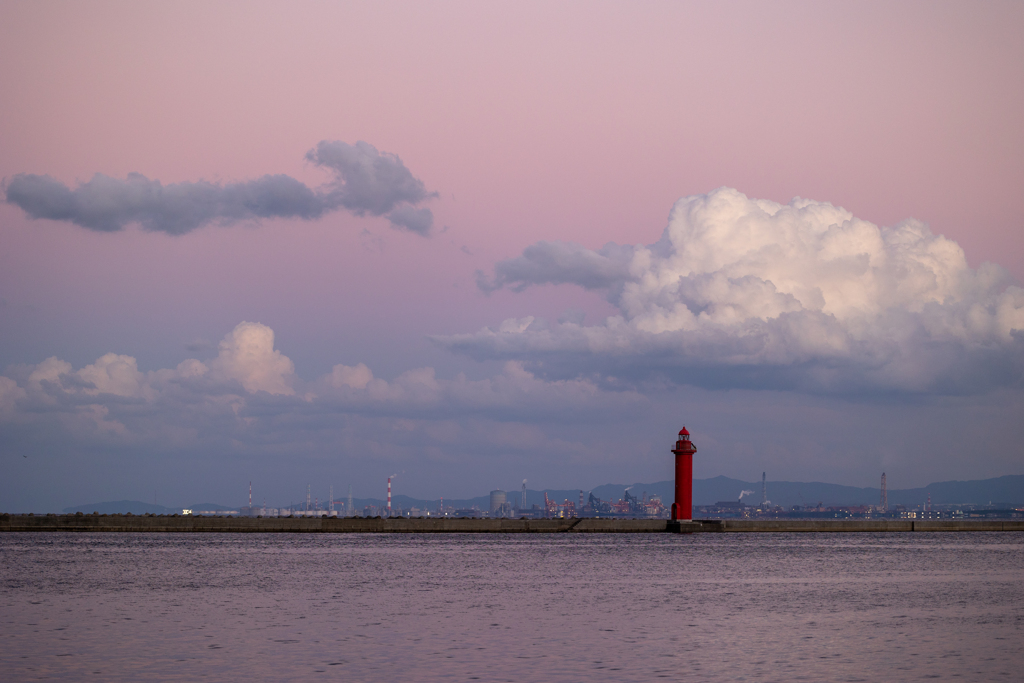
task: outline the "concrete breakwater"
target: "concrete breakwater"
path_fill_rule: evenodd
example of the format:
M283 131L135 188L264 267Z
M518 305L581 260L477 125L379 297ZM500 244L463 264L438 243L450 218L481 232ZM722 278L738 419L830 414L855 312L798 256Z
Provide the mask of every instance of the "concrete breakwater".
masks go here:
M185 532L230 533L684 533L815 532L907 532L1024 531L1024 520L696 520L692 522L672 522L665 520L581 518L555 519L397 518L336 518L280 517L274 518L134 515L22 515L0 514L0 532Z

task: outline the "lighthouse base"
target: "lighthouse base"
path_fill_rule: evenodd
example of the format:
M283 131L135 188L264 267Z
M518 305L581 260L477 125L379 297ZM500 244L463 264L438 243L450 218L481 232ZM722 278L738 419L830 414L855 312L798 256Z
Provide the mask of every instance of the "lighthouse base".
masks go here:
M680 507L677 503L673 503L671 507L671 516L670 518L672 522L690 522L693 520L691 518L681 519L679 516L680 511Z

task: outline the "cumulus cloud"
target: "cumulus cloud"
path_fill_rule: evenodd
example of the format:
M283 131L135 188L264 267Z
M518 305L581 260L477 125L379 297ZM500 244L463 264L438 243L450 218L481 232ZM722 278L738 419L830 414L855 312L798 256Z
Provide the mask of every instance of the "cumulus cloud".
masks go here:
M7 377L0 376L0 415L11 414L15 412L18 402L24 400L27 395L25 389L19 386L15 380Z
M142 374L138 371L136 359L130 356L108 353L101 357L94 363L83 368L77 373L81 379L92 385L92 389L86 389L86 393L94 394L105 393L128 397L138 395L142 385Z
M31 371L28 377L28 381L34 384L38 384L44 381L58 383L62 376L69 375L73 369L71 364L55 357L50 357L34 367Z
M0 422L32 424L39 434L53 428L100 444L112 438L122 444L163 443L163 439L194 441L198 438L252 440L253 434L274 432L273 440L304 442L310 429L319 429L348 417L376 420L416 420L421 427L436 421L487 420L499 422L568 423L587 421L600 414L603 420L635 414L647 403L638 393L601 391L593 382L577 379L548 381L535 376L516 362L507 362L502 374L475 381L460 375L450 379L438 378L433 368L414 368L390 380L377 377L366 364L337 365L325 376L307 382L296 376L292 361L275 347L275 332L263 323L241 322L222 339L214 359L186 359L173 368L142 372L133 356L110 353L77 370L69 363L54 357L17 371L18 377L0 377Z
M573 415L581 410L611 410L623 414L644 404L646 400L634 392L612 393L604 392L594 383L585 379L544 380L525 369L520 362L508 361L500 374L480 380L470 380L462 373L451 379L438 379L433 368L417 368L403 373L390 382L374 376L364 364L353 367L342 365L335 366L331 374L313 384L311 389L317 400L343 406L354 412L411 416L482 415L497 419L528 419L532 421L573 420Z
M397 155L379 152L373 145L361 141L353 145L338 141L323 141L305 156L309 161L332 172L335 178L322 187L313 189L287 175L267 175L254 180L224 184L201 181L164 184L132 172L124 180L100 174L72 189L48 175L18 174L6 182L6 201L23 209L30 217L66 221L95 231L116 232L135 222L144 229L180 235L212 223L230 224L239 221L266 218L294 218L313 220L342 207L357 216L387 216L393 227L427 235L434 221L430 210L413 206L437 195L427 192L422 181L414 177Z
M274 348L274 331L269 327L258 323L242 322L220 342L218 357L211 362L211 368L225 378L236 380L249 392L264 391L271 394L291 395L295 393L291 385L294 374L294 365L290 359ZM199 375L203 374L202 369L194 365L183 368L184 372Z
M482 359L518 359L531 362L550 376L589 373L635 380L656 377L714 387L736 386L836 391L922 391L969 392L1021 382L1024 371L1024 290L1012 284L1004 270L990 263L972 270L956 242L931 233L925 224L910 219L894 227L879 227L830 204L797 198L785 205L746 197L735 189L723 188L705 195L686 197L675 203L662 238L652 245L621 246L612 244L594 252L572 243L542 242L527 248L522 256L497 263L493 278L479 277L483 290L566 283L603 291L621 313L589 328L570 320L554 325L532 318L510 320L475 333L435 338L448 348Z
M70 363L52 356L28 370L24 384L31 396L51 404L57 399L67 404L82 405L105 397L136 398L148 401L153 400L171 383L205 380L198 390L226 395L235 391L238 384L248 393L264 392L274 395L295 395L293 385L298 382L292 361L274 347L274 331L261 323L241 322L219 344L219 355L205 363L196 359L185 359L173 369L164 369L145 373L139 370L136 358L122 354L108 353L75 372Z
M365 364L361 363L356 366L352 367L341 364L334 366L330 378L331 385L335 388L348 387L354 389L365 389L373 377L372 371Z
M52 396L61 393L76 393L86 396L97 396L103 394L125 398L146 396L148 391L143 373L138 370L136 358L129 356L109 353L98 358L95 362L75 371L70 363L54 357L50 357L32 368L28 374L26 384L32 395L37 398L47 395Z

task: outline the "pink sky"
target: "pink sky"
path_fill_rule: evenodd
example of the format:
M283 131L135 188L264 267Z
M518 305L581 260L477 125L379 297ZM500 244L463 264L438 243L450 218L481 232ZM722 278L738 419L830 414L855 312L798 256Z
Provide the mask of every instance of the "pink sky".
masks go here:
M143 371L169 367L197 353L185 345L217 342L243 319L265 323L306 380L330 372L332 365L366 363L385 378L428 364L444 375L488 376L498 367L453 356L426 341L426 335L463 333L529 314L555 319L566 307L584 307L590 324L615 311L601 296L566 285L484 295L473 276L542 239L575 242L594 250L607 242L648 244L658 240L675 200L729 185L750 196L784 203L797 196L834 203L880 226L915 217L962 246L972 268L991 260L1024 281L1024 234L1020 200L1024 178L1024 7L1019 3L862 2L858 3L487 3L33 2L0 5L0 177L46 173L71 186L98 173L120 178L135 171L162 182L242 180L284 173L315 187L328 177L303 158L320 140L365 141L398 156L439 197L429 203L438 232L432 239L390 230L385 220L334 213L314 222L282 220L204 228L178 238L139 229L105 235L55 221L31 220L16 206L0 204L0 296L3 300L0 367L59 356L78 368L109 352L132 355Z

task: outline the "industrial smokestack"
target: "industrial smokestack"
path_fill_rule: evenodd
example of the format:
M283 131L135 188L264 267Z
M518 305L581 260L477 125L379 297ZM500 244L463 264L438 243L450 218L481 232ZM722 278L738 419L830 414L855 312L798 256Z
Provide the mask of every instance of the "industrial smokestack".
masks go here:
M387 484L387 516L391 518L392 510L392 479L398 475L394 474L388 477Z

